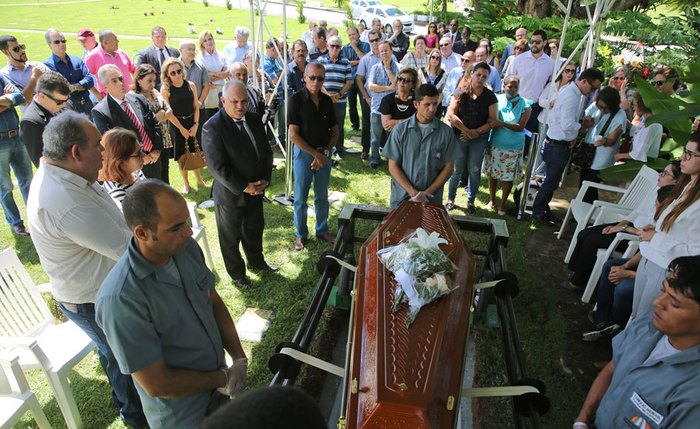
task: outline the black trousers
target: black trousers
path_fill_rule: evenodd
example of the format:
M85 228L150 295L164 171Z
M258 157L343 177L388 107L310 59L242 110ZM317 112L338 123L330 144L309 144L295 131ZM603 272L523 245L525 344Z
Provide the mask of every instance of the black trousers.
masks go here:
M599 171L588 168L580 170L579 190L585 180L597 183L600 183ZM592 203L598 199L598 188L589 188L583 198L583 202Z
M609 226L615 225L615 223L609 223L590 227L582 230L577 237L577 242L568 265L569 270L574 272L571 277L570 282L578 286L584 287L587 283L597 258L597 250L609 247L617 234L603 234L602 230Z
M362 97L360 93L360 102L362 114L361 135L362 152L369 154L370 150L370 141L371 125L370 121L371 113L370 107Z
M156 162L151 164L143 165L142 170L143 173L146 178L151 178L156 179L163 180L162 173L162 169L163 161L167 159L165 158L161 152L161 155Z
M357 88L357 84L354 81L348 92L348 106L351 123L353 128L359 128L360 124L360 121L357 108L357 99L360 94Z
M538 103L534 103L531 107L531 114L525 128L532 133L535 133L539 132L539 122L537 119L540 113L543 109L539 105ZM528 153L529 155L529 150L531 142L531 137L527 136L525 138L524 154L526 157Z
M264 225L263 202L261 200L249 206L240 207L216 204L215 211L220 246L226 269L232 279L240 279L246 276L246 266L239 250L242 244L249 267L258 268L264 266L265 262L263 254L262 237Z

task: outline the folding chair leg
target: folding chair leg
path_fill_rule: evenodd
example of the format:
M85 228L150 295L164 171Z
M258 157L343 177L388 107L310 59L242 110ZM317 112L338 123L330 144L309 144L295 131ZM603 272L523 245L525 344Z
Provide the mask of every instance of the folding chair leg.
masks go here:
M602 269L603 265L607 260L607 252L602 252L598 256L592 271L590 275L585 289L581 299L582 302L586 303L590 302L590 300L596 288L602 273Z
M562 223L561 227L557 235L557 239L561 239L563 232L567 225L571 217L571 208L570 205L562 222Z
M28 399L28 404L31 411L37 424L40 429L51 429L51 426L36 396L31 397L33 398Z
M205 257L205 261L206 263L212 271L214 270L214 266L209 246L207 237L206 230L203 230L202 235L201 245L202 245Z
M67 377L53 372L47 372L49 382L54 392L57 401L69 429L81 429L83 425L77 406L76 402Z

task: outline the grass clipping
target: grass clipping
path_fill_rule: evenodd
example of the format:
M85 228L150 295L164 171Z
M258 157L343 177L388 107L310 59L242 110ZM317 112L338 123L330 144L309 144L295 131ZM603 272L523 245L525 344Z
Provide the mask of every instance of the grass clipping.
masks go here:
M397 283L392 311L396 313L403 302L407 302L409 307L406 323L408 327L414 322L421 308L440 297L452 291L452 280L446 275L454 269L451 262L438 245L448 242L435 231L429 234L422 228L418 228L405 237L396 245L379 250L377 254L381 262L393 273Z

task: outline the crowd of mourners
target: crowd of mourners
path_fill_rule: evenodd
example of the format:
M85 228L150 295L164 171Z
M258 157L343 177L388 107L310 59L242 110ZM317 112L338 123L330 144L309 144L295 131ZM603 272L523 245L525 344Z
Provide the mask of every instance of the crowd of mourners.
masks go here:
M535 164L538 190L532 206L532 219L543 228L562 222L550 211L549 203L574 158L580 182L601 182L600 171L620 162L657 158L669 130L646 122L653 112L630 84L630 71L622 64L608 76L564 57L557 41L541 30L516 29L514 42L498 53L488 38L477 38L455 19L448 24L430 22L425 35L406 36L398 19L387 35L379 20L340 32L323 21L309 23L309 29L288 46L283 39L272 39L256 54L245 27L235 28L235 40L218 50L212 32L202 31L197 40L182 40L177 48L168 46L165 28L153 27L151 45L140 51L135 61L119 47L119 37L111 30L77 32L83 52L68 53L66 36L56 28L46 31L47 59L43 62L28 61L25 44L12 35L0 35L0 48L9 62L0 72L0 189L5 218L16 235L31 236L62 312L94 340L125 422L135 428L194 428L246 385L247 360L229 312L214 287L214 277L192 235L189 210L182 195L191 193L190 171L199 187L207 186L200 169L209 168L221 251L227 272L239 289L252 287L246 270L277 276L278 267L268 264L263 255L265 189L270 185L274 153L284 150L287 137L293 152L295 250L303 251L309 239L307 199L313 182L316 239L333 243L328 221L331 169L346 157L344 127L348 113L351 129L361 131L361 158L371 170L386 167L392 179L390 205L393 209L406 200L443 205L449 212L460 206L474 215L483 174L488 180L488 199L482 207L504 217L514 182L521 179L534 133L545 136ZM593 325L583 340L613 337L613 359L602 367L572 427L692 427L700 416L700 232L700 136L694 128L679 160L673 160L659 173L657 189L619 222L588 227L580 232L569 265L572 275L561 287L581 294L592 272L598 250L607 248L618 233L633 234L640 243L634 257L607 261L598 284L596 305L589 317ZM256 406L267 399L285 402L276 389L230 403L204 424L208 427L230 427L237 415L244 427L254 427ZM657 90L672 97L683 86L675 69L660 65L650 75ZM27 226L12 197L11 168L27 206ZM298 427L323 427L311 403ZM171 158L184 182L180 193L169 186ZM594 186L582 199L590 204L599 198ZM310 400L296 391L294 402L303 405ZM458 187L465 187L465 201L458 201ZM232 364L225 363L224 350L232 357Z

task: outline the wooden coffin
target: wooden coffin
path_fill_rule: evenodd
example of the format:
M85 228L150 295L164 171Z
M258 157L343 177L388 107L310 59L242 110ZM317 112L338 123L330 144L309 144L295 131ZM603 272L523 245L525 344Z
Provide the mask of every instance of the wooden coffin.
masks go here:
M442 206L405 202L387 216L386 220L369 238L361 248L356 279L356 298L354 310L349 376L347 380L346 427L353 429L391 428L396 429L453 428L456 423L464 362L474 279L475 260L455 226ZM449 242L440 246L458 268L451 276L457 289L422 308L415 321L410 327L406 327L407 303L396 312L391 311L396 285L392 274L377 258L376 251L396 244L406 235L421 226L429 233L435 231Z

